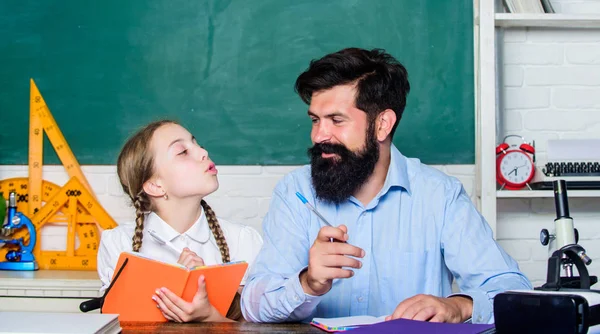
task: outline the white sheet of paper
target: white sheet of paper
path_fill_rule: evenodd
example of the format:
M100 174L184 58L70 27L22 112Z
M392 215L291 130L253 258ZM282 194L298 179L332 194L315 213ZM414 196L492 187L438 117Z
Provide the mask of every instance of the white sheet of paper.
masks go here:
M376 317L372 316L349 316L351 317L327 318L314 318L313 321L317 322L329 327L347 327L352 326L373 324L385 321L385 316Z
M559 140L548 140L547 151L547 156L548 162L561 162L565 161L586 162L595 162L600 161L600 139L561 139Z
M594 325L596 326L592 326L588 328L588 334L600 334L600 325Z

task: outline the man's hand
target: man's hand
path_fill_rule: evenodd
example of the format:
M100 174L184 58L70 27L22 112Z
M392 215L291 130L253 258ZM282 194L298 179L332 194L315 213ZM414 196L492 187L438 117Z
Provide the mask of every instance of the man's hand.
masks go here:
M462 296L454 296L447 298L436 297L431 295L420 294L402 301L396 308L391 316L386 317L386 321L400 318L424 321L436 322L459 323L463 322L471 317L473 308L473 303L470 298Z
M197 254L186 247L187 248L184 248L177 262L177 263L182 265L189 269L196 267L203 266L205 265L203 259L197 255Z
M308 269L300 274L300 282L305 293L316 296L323 295L331 289L333 279L338 278L348 278L353 276L354 272L348 269L342 269L342 267L361 268L362 264L361 262L348 256L363 258L365 254L364 250L346 243L348 239L347 228L344 224L338 227L332 227L328 226L322 227L318 234L316 239L309 251L309 260ZM331 242L330 237L337 241Z

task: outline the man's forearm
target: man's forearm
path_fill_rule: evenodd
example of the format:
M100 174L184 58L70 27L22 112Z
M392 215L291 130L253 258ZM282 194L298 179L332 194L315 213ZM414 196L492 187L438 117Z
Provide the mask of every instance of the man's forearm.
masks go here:
M273 322L302 321L309 317L320 301L320 297L311 296L304 293L299 277L299 273L296 273L286 278L274 275L266 275L261 277L257 277L249 281L243 291L241 305L243 314L245 319L252 322Z

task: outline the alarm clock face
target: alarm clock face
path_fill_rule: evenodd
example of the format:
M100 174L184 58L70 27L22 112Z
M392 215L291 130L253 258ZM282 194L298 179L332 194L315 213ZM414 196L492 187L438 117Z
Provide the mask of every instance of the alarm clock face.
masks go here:
M505 180L515 185L525 184L529 180L532 175L533 168L534 168L532 160L522 151L508 151L503 157L500 163L499 170Z

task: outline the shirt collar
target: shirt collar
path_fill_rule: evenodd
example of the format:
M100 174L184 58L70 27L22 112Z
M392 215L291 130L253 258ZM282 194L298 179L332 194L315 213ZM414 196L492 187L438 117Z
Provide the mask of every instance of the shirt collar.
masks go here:
M200 243L205 243L209 240L211 233L205 213L204 209L202 209L201 215L195 223L184 233L189 237L194 240Z
M390 162L383 187L371 202L367 205L366 209L370 209L378 205L379 199L387 193L391 188L396 187L403 188L410 196L411 192L410 185L410 180L408 176L407 158L403 156L395 146L394 144L391 144L390 153ZM348 200L359 206L364 205L353 196L351 196Z
M150 212L145 219L145 226L149 229L153 229L159 236L168 241L172 241L181 235L180 233L175 230L154 212ZM205 216L204 209L197 221L185 232L183 234L200 243L206 243L210 237L210 231L207 220Z
M391 145L390 153L391 155L390 162L388 170L384 184L380 192L380 196L385 194L393 187L401 187L411 195L410 183L408 175L407 166L407 158L403 156L393 143Z

